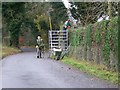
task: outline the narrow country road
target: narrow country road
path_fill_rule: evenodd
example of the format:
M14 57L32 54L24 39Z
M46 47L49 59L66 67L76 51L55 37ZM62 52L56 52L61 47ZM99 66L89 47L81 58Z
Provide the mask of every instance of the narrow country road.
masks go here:
M66 65L59 61L52 60L48 58L48 54L45 54L45 58L39 59L36 58L36 53L31 50L27 49L23 49L26 51L30 51L29 52L25 52L18 54L9 56L3 59L0 63L2 63L2 88L113 88L118 87L114 85L109 83L109 82L96 78L85 73L81 72L76 69L71 68L70 66Z

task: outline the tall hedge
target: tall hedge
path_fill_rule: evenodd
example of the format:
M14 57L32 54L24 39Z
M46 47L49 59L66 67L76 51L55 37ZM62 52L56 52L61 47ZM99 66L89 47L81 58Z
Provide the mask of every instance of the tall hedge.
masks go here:
M71 48L70 55L72 55L78 59L83 60L96 62L97 64L101 64L105 65L107 69L117 70L117 66L118 48L118 26L117 21L118 17L116 17L110 20L105 20L101 22L98 22L94 24L91 24L85 27L81 27L76 30L70 30L69 33L69 41L71 44Z

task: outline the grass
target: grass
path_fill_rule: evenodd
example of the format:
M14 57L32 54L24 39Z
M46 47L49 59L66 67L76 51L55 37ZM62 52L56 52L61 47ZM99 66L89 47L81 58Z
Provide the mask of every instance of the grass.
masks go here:
M99 78L101 78L105 80L107 80L115 84L116 84L120 83L120 82L117 81L119 81L118 78L118 73L116 72L105 70L103 66L98 65L91 63L86 62L84 61L80 61L79 59L79 61L73 58L66 57L61 61L66 64L71 65L76 68L82 71L90 74L95 76Z
M0 58L3 58L9 55L12 55L20 52L22 51L17 48L13 47L3 46L2 48L2 52L0 52Z

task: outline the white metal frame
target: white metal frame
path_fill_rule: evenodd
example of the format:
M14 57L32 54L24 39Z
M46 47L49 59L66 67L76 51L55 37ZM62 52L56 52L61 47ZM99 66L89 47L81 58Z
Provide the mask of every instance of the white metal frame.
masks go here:
M49 37L48 35L49 39L49 50L52 54L53 52L54 47L55 48L59 48L59 47L63 49L63 51L67 50L68 44L68 30L49 30Z

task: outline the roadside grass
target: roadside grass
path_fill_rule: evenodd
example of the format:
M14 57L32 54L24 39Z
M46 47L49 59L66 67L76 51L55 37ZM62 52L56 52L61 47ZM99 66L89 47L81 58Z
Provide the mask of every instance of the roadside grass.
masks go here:
M61 61L64 63L72 66L82 71L90 74L95 76L99 78L103 78L102 79L110 81L112 83L116 84L120 83L118 79L118 73L116 72L110 71L103 69L106 67L98 65L91 63L86 62L82 60L81 62L81 60L77 60L73 58L69 57L63 57L65 58Z
M0 58L3 58L9 55L17 54L18 53L22 51L17 48L13 47L3 46L2 48L2 52L0 54Z

